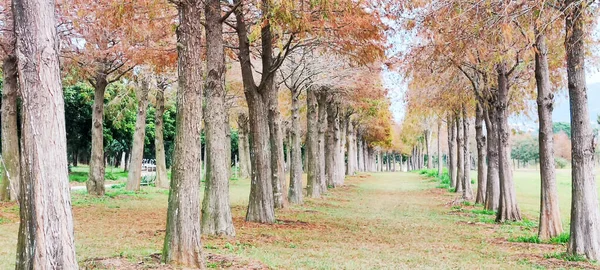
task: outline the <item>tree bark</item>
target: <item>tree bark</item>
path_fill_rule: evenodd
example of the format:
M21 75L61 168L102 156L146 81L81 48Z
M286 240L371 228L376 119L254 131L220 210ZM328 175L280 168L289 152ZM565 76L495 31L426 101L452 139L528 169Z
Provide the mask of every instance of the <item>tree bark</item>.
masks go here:
M238 126L238 140L239 138L238 147L239 158L240 176L241 179L248 179L250 176L251 165L249 149L248 136L248 116L244 113L240 113L237 120Z
M470 126L467 111L464 104L462 110L463 118L462 116L463 132L464 133L463 140L464 140L463 145L464 162L463 164L464 168L463 177L464 175L463 182L463 186L462 184L463 189L462 198L465 200L469 201L473 199L472 189L471 184L470 170L471 164L471 157L469 147L470 146L469 127Z
M437 140L437 161L438 173L438 177L441 177L442 175L442 166L443 168L442 160L441 135L441 130L442 126L441 119L438 121Z
M464 146L464 135L462 122L462 118L461 118L458 113L455 119L456 121L456 127L457 149L457 183L455 191L458 193L462 193L464 188L464 184L465 174L469 172L464 171L465 167L465 152L466 148Z
M168 203L167 221L165 238L162 256L163 263L170 263L192 268L205 268L202 249L200 223L200 192L201 166L202 94L202 59L201 55L202 45L201 5L200 1L189 0L178 4L179 24L177 29L178 51L178 81L176 131L173 156L172 177Z
M290 142L291 154L289 162L290 168L289 202L293 204L303 204L302 173L301 137L300 116L299 109L300 111L300 102L299 100L300 90L292 90L291 93L292 100L291 113L291 127L290 131L291 135Z
M348 116L340 112L338 118L339 119L338 130L336 138L338 139L339 146L338 151L338 158L336 161L336 167L338 170L334 184L335 187L342 186L344 182L346 171L345 159L346 155L347 130L347 126L346 122L348 121Z
M274 204L274 196L271 165L271 143L269 123L269 93L264 86L269 84L270 70L269 66L272 62L271 56L272 52L270 25L267 23L262 26L261 35L263 51L262 50L263 69L265 69L260 89L255 85L250 56L250 48L245 20L242 7L235 8L236 28L239 44L238 57L240 61L245 95L249 110L249 133L251 169L251 188L249 198L249 203L245 221L265 223L275 223ZM239 4L241 0L236 0L234 4Z
M91 151L89 169L89 177L86 186L88 193L92 195L103 196L105 192L104 182L105 172L103 136L103 125L104 99L105 91L108 84L107 78L100 66L95 77L94 94L94 100L92 114L92 133Z
M339 154L340 150L339 133L339 122L338 111L337 107L334 103L330 101L327 107L327 122L328 124L326 134L326 143L325 147L326 157L326 181L327 187L335 187L339 172L339 168L336 168L339 164L338 160L340 155Z
M169 188L169 180L167 172L166 162L166 158L164 142L164 120L163 118L165 109L164 98L164 93L166 86L163 86L158 89L156 96L156 102L155 125L155 144L156 166L156 187L165 189Z
M318 182L320 185L322 194L327 192L327 188L326 165L327 161L326 154L326 141L327 119L327 97L325 93L320 92L317 97L318 107L318 142L319 168L317 178L318 176Z
M207 0L204 6L205 16L206 52L207 74L204 87L206 99L206 105L204 109L205 137L207 154L205 187L202 205L201 226L201 232L206 235L235 236L235 231L232 219L229 197L229 181L231 165L231 144L228 111L226 104L226 92L223 84L226 67L223 45L223 27L221 21L221 8L219 0Z
M425 144L427 159L427 169L431 169L433 168L431 150L431 141L432 131L428 129L425 132Z
M354 126L351 120L347 120L347 156L348 154L347 161L347 165L346 174L349 175L354 175L356 170L356 159L357 153L356 148L355 133Z
M364 171L364 151L363 140L362 138L358 133L356 138L357 140L357 171L362 172Z
M486 150L486 137L483 131L483 110L482 105L478 103L476 107L475 127L476 133L477 157L477 182L478 182L476 198L476 203L485 204L486 199L487 179Z
M565 0L565 6L572 5L566 12L566 37L565 41L567 56L567 73L571 112L572 163L572 193L570 239L566 253L583 255L592 260L600 260L600 223L596 182L594 175L594 137L590 122L585 73L585 17L584 10L586 3L570 0Z
M20 152L19 145L17 116L18 112L17 108L18 104L17 102L19 93L17 71L17 58L12 54L6 57L3 62L3 81L1 121L2 136L1 140L2 146L2 163L0 163L0 169L2 172L0 184L0 201L18 200L19 190L19 185L21 180L20 163Z
M510 128L508 122L508 118L509 114L508 110L509 94L508 75L505 63L496 64L496 69L498 77L498 98L496 103L498 142L500 190L500 202L496 218L496 222L513 221L521 220L521 214L516 199L516 194L510 161Z
M140 190L141 174L143 160L146 120L146 116L148 104L149 84L148 78L141 78L141 88L138 92L138 105L135 129L133 137L132 152L131 156L132 162L130 170L128 174L128 181L126 187L127 190L134 191Z
M449 159L448 166L449 173L451 181L451 188L456 188L457 178L457 165L455 153L456 153L455 148L456 137L455 136L455 121L453 117L449 114L447 118L448 140L449 153L448 154Z
M21 172L20 194L19 198L20 220L17 253L16 269L78 269L75 253L73 221L68 173L68 167L64 103L59 62L54 0L13 0L12 7L15 23L18 82L21 92L22 101Z
M498 149L498 139L497 126L493 119L495 119L496 109L492 106L487 106L484 110L484 118L486 126L487 138L487 159L488 163L487 170L487 181L486 194L485 209L488 210L494 211L498 210L500 198L499 162Z
M307 123L306 146L306 151L307 161L306 165L307 171L307 196L313 198L321 198L321 189L319 179L320 170L319 135L318 107L317 96L314 88L309 88L307 91Z
M560 235L563 231L559 208L556 181L554 158L552 113L553 109L553 95L550 84L548 62L547 57L548 51L544 34L537 31L536 27L535 62L535 76L538 93L537 98L539 125L539 151L540 161L541 191L540 214L538 235L540 239L548 239Z

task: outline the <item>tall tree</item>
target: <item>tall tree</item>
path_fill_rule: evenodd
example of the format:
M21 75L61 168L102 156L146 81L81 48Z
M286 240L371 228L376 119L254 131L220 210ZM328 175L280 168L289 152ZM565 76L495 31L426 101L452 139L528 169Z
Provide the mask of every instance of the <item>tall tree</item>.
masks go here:
M477 186L476 203L485 204L486 198L487 183L486 146L486 137L483 131L484 112L481 104L477 103L476 107L475 126L476 133L477 155Z
M220 0L207 0L205 4L205 15L207 70L208 68L205 86L206 95L205 118L205 126L207 157L204 197L202 207L202 234L235 236L229 199L230 153L230 139L228 135L229 125L228 111L225 103L226 93L224 86L225 58L223 43L223 29L221 11Z
M201 56L202 44L202 27L201 20L202 10L201 1L191 0L183 0L176 2L179 18L179 24L177 28L178 52L178 83L176 131L171 186L169 194L166 231L162 257L163 262L176 264L187 267L198 268L204 268L205 264L202 254L202 248L200 231L200 187L199 182L201 178L201 138L202 94L202 60Z
M68 169L64 106L58 54L58 44L56 28L55 2L38 0L13 0L12 7L15 24L18 83L21 90L23 114L21 145L22 150L20 196L20 220L17 253L16 269L77 269L78 265L76 260Z
M18 136L17 109L18 103L17 103L19 92L17 72L17 60L15 54L10 54L3 59L3 81L1 121L2 147L2 153L0 166L2 173L0 181L0 201L18 200L19 186L21 176L19 140Z
M596 183L594 175L594 137L589 114L585 73L585 59L586 7L586 1L566 0L562 3L566 9L565 16L565 25L566 29L565 44L567 55L567 74L571 116L572 160L572 191L570 237L567 252L571 254L583 255L592 260L600 260L600 216Z
M139 88L137 92L138 103L137 110L135 129L133 136L133 141L131 155L131 165L130 170L128 173L128 179L126 187L127 190L136 191L140 190L141 177L142 172L141 172L143 160L144 148L144 143L146 135L146 123L148 104L148 97L150 90L150 81L149 75L141 74L139 80Z

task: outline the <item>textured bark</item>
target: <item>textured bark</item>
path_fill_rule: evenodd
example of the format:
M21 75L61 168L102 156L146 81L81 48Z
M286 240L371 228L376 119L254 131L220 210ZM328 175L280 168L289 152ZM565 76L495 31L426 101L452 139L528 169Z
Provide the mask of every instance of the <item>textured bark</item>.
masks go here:
M347 165L346 174L349 175L354 175L356 172L356 168L357 154L356 145L357 147L355 133L353 122L349 120L348 122L347 120Z
M298 90L291 91L292 101L291 112L290 147L290 161L289 159L290 168L289 202L295 204L303 204L302 171L301 139L300 114L299 112L300 108L300 103L299 99L300 91Z
M362 172L364 171L364 151L363 140L361 136L357 133L357 138L356 136L357 142L357 171Z
M462 121L461 117L457 115L456 120L456 127L457 149L457 178L456 193L462 193L463 191L464 185L465 173L469 173L464 170L465 168L465 158L464 136Z
M202 45L201 5L200 1L189 0L178 4L179 24L177 29L178 49L178 79L176 133L173 156L172 177L168 203L167 221L165 238L162 256L163 262L170 263L192 268L204 268L205 264L202 251L200 221L200 194L201 164L202 90L201 83L203 79L201 51Z
M549 239L562 233L563 231L559 208L555 171L553 141L553 125L552 121L553 101L554 96L551 89L547 56L548 50L544 34L538 32L536 27L535 74L536 84L538 92L537 97L539 128L539 154L540 158L541 194L539 226L538 234L540 239Z
M141 172L143 159L146 123L146 116L148 104L149 84L148 78L143 78L141 81L141 86L138 92L138 104L135 128L133 136L133 141L131 155L131 166L128 175L128 179L126 189L132 191L136 191L140 190Z
M486 199L487 181L486 149L486 137L483 131L483 112L484 114L481 104L478 103L476 107L475 129L476 131L477 158L477 179L478 187L477 185L476 203L485 204Z
M457 167L455 145L456 140L455 133L455 121L453 117L448 115L447 119L448 139L448 146L449 150L448 157L449 160L448 165L448 169L451 181L451 187L456 188L457 171Z
M206 105L204 109L204 117L207 155L206 166L206 175L204 195L202 204L201 227L201 234L225 236L235 236L235 231L233 223L229 198L229 184L231 157L231 146L228 109L225 103L226 93L224 86L225 60L223 45L223 27L221 21L221 8L219 0L206 0L205 5L205 21L207 74L204 87L206 100Z
M487 178L485 209L494 211L498 210L500 197L499 163L498 148L498 136L496 128L496 124L493 120L495 117L495 108L492 106L484 108L484 118L486 126L487 136Z
M16 269L78 269L75 253L74 236L68 169L64 104L59 63L55 13L55 2L51 0L13 0L12 7L15 23L18 82L22 96L21 177L19 202L20 216L19 235L18 239Z
M319 164L320 160L318 131L319 127L318 116L318 105L316 93L314 88L309 88L307 91L307 123L306 146L306 155L307 163L306 161L307 175L307 196L313 198L317 198L321 197L321 189L319 181L320 168Z
M318 106L318 144L319 166L318 183L320 183L321 193L327 192L326 162L326 136L325 136L327 128L327 96L323 93L319 93L317 98Z
M441 140L442 142L441 135L441 131L442 125L441 121L438 122L437 139L437 158L438 176L441 177L442 175L442 167L443 167L442 163L443 157L442 159L442 155Z
M500 202L496 218L496 222L513 221L521 220L521 214L516 199L516 194L510 161L510 128L508 122L509 113L508 111L509 93L508 76L505 63L499 63L496 67L498 78L498 97L496 105L496 120L498 124L497 128L498 138L499 175L500 183Z
M239 138L238 147L239 158L240 178L243 179L248 179L250 176L251 165L249 148L248 135L248 116L244 113L240 113L237 120L238 126L238 140Z
M463 150L464 160L463 164L464 168L463 177L463 186L462 184L463 189L462 198L465 200L469 201L473 199L471 183L470 169L471 165L471 157L469 148L470 144L469 128L470 128L469 120L466 108L463 104L462 112L463 116L462 118L463 132Z
M250 55L250 48L245 20L242 7L235 8L236 28L239 44L238 57L240 62L245 95L249 110L249 133L251 169L251 187L246 217L246 221L265 223L275 223L274 204L274 197L271 164L271 142L269 124L269 116L270 92L266 89L265 85L272 85L272 76L269 76L272 59L272 50L270 25L266 23L262 25L261 33L262 47L263 76L260 88L255 85ZM241 4L238 0L234 4Z
M91 151L89 169L89 177L86 183L86 187L89 194L94 195L103 196L105 192L104 182L105 170L103 136L103 124L104 102L104 95L108 83L106 75L99 68L95 77L94 96L94 100L92 114Z
M18 200L19 191L19 184L21 180L20 165L20 154L18 132L17 113L18 86L17 67L16 56L10 55L3 60L3 81L1 121L2 136L1 140L2 146L2 163L0 163L0 171L2 171L0 182L0 201Z
M162 86L158 85L160 86L157 92L156 97L155 129L155 141L156 175L156 187L165 189L169 188L169 180L167 172L166 162L166 158L164 142L164 121L163 117L165 109L164 93L166 86Z
M431 141L432 131L430 130L426 130L425 133L425 144L427 159L427 169L432 169L433 167L431 151Z
M325 160L326 180L327 187L335 187L336 182L339 172L338 163L340 149L339 134L339 122L338 111L337 107L333 102L329 102L327 109L327 124L325 152L326 158Z
M268 96L268 122L270 135L271 153L271 160L272 180L274 203L274 208L284 208L287 201L287 192L286 194L287 187L285 173L285 164L284 149L283 145L284 137L282 129L281 119L278 102L277 88L273 84L272 79L266 90L271 93Z
M337 163L336 167L338 170L334 183L335 187L342 186L344 183L346 171L345 159L346 157L347 130L347 126L348 116L343 114L342 114L338 117L339 119L339 127L338 131L337 136L339 143L339 148Z
M572 193L570 239L566 253L573 254L581 254L592 260L600 260L600 223L596 182L594 175L594 137L589 116L585 72L585 24L586 18L584 14L585 3L573 0L566 0L565 5L574 5L566 11L566 31L567 73L571 112L572 144Z

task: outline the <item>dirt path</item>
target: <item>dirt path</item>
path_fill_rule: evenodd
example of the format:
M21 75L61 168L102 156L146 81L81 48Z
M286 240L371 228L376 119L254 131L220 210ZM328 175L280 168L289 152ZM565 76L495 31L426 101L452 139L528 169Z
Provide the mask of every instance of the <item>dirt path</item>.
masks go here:
M346 186L330 191L323 199L310 199L302 206L294 206L277 212L278 223L271 225L247 223L243 220L249 185L245 181L231 182L234 220L237 234L235 239L204 238L205 251L235 258L238 263L259 261L275 269L495 269L530 269L542 265L548 267L572 267L583 266L554 259L544 259L544 255L564 251L562 246L511 243L506 240L517 235L532 234L531 228L514 225L500 225L483 223L491 217L472 213L470 206L458 211L445 204L453 200L453 195L441 189L435 189L436 184L415 174L405 173L380 173L347 178ZM167 194L163 191L148 188L143 194L98 200L90 197L88 203L82 203L74 208L77 252L79 261L101 257L121 257L132 262L144 261L160 251L164 235ZM5 217L12 221L0 225L0 269L9 269L12 265L18 225L14 212L14 206L0 205L0 218Z

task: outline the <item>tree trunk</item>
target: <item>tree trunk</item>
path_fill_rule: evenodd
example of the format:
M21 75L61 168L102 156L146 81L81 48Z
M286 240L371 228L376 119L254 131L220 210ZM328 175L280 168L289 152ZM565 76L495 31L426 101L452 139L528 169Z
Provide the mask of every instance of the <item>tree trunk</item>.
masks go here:
M457 149L457 178L456 193L462 193L464 188L465 173L469 173L464 170L465 168L465 152L466 148L464 146L464 135L462 122L462 118L457 113L456 120L456 127Z
M179 25L177 29L178 51L178 82L176 128L175 142L173 154L172 178L168 202L167 223L162 257L163 263L170 263L192 268L204 268L205 266L202 249L200 230L200 200L201 158L202 104L203 99L201 83L203 79L201 51L202 53L202 43L201 6L199 2L193 1L187 1L178 5Z
M464 162L463 167L464 165L464 170L463 174L464 178L462 188L463 186L463 190L462 199L469 201L473 199L472 189L471 184L470 170L471 164L471 157L469 148L470 144L469 133L469 125L470 127L467 111L464 104L462 110L463 118L462 116L463 132L464 133L463 140L464 140L463 145Z
M130 153L128 149L124 154L125 154L124 171L127 172L129 171L130 157Z
M272 179L274 203L274 208L283 208L287 199L286 193L287 187L285 173L285 161L283 143L283 134L281 124L281 120L278 102L277 88L273 85L271 85L272 90L266 90L273 93L268 95L269 102L268 113L269 120L268 122L270 134L271 152L272 150L271 161Z
M338 170L334 184L335 187L342 186L344 182L346 171L345 159L346 155L347 130L347 126L346 122L348 121L348 117L343 114L338 115L339 122L339 126L336 138L338 139L339 147L338 158L336 161L336 167Z
M250 50L246 24L243 12L241 7L235 8L236 24L236 29L239 44L238 57L240 61L245 95L249 110L249 126L250 158L252 166L251 171L251 185L246 220L252 222L271 223L275 223L274 204L274 197L271 164L271 142L269 124L269 104L268 91L264 88L259 89L255 84L253 74L250 56ZM263 55L265 55L264 64L270 64L271 60L268 58L272 51L270 42L263 42ZM266 40L271 40L270 29L270 25L266 24L262 26L261 39ZM237 0L236 4L241 3ZM270 68L263 66L263 68Z
M141 174L143 160L146 120L146 116L148 104L149 84L149 78L141 78L141 89L139 90L137 114L135 129L133 137L132 152L132 166L128 174L128 181L126 187L127 190L134 191L140 190Z
M427 159L427 169L431 169L433 168L431 150L431 141L432 131L428 129L428 130L425 131L425 143Z
M443 167L442 161L442 157L441 138L441 126L442 128L441 118L438 122L437 139L437 161L438 173L438 177L440 177L441 179L442 173L442 165Z
M487 181L486 194L485 209L488 210L494 211L498 210L500 198L499 162L498 149L498 139L497 126L493 119L496 119L496 109L492 106L484 108L484 118L486 126L487 138L487 159L488 163L487 170Z
M291 135L290 142L291 154L289 162L290 168L289 202L295 204L303 204L302 171L301 139L300 128L300 116L299 112L300 108L300 104L299 97L300 93L297 89L293 91L291 91L292 100L291 113L291 127L290 131Z
M160 87L157 92L156 97L155 129L155 144L156 166L156 187L165 189L169 188L169 180L167 172L166 161L165 149L164 142L164 121L163 117L165 109L164 100L164 92L166 87Z
M478 103L476 106L476 111L475 126L476 134L477 156L477 182L478 182L476 198L476 203L485 204L486 198L487 179L486 150L486 138L483 132L483 110L482 105Z
M319 179L320 170L319 135L318 107L317 96L314 88L309 88L307 91L307 123L306 146L306 151L307 161L306 165L307 171L307 196L313 198L321 198L321 189Z
M356 138L357 140L357 171L362 172L364 171L364 153L363 140L361 136L359 135L358 134Z
M563 231L559 208L556 181L554 158L552 113L553 109L553 94L551 89L547 56L548 51L544 34L538 32L536 27L535 76L538 93L537 98L539 125L539 149L540 163L541 187L541 196L539 226L538 234L540 239L548 239L560 235Z
M327 97L325 93L318 93L317 101L318 103L318 142L319 168L317 178L318 176L318 183L320 183L321 193L327 192L327 188L326 165L327 161L326 154L326 141L327 119Z
M249 149L248 138L248 116L244 113L240 113L237 120L238 126L238 149L239 157L240 179L248 179L250 176L250 172L251 166Z
M594 138L589 115L585 71L585 22L586 18L584 14L585 3L572 0L566 0L564 5L574 5L566 13L566 36L567 68L571 115L572 161L572 193L570 239L566 253L583 255L592 260L600 260L600 223L596 182L594 175Z
M17 108L18 104L17 101L19 93L17 71L17 60L15 56L11 54L4 59L3 64L3 83L1 116L2 152L0 167L2 172L0 184L0 201L18 200L19 190L19 184L21 180L20 165L20 157L17 116L18 112Z
M496 104L498 129L497 128L499 143L498 147L499 159L500 196L500 202L496 218L496 222L513 221L521 220L521 214L517 204L512 171L510 164L510 128L508 122L509 111L508 113L509 92L508 77L505 63L499 63L496 67L498 78L498 99Z
M36 0L13 0L12 7L15 22L18 81L22 98L21 177L19 202L20 216L19 235L18 239L16 269L77 269L78 265L75 254L74 236L68 168L64 103L59 62L54 1Z
M204 86L205 90L206 104L204 108L205 137L207 154L206 167L206 174L204 196L202 204L201 227L201 232L206 235L235 236L235 231L232 219L229 197L229 181L231 165L231 143L228 117L229 113L226 104L226 92L223 84L226 67L223 46L223 27L221 21L221 9L219 0L207 0L205 4L205 20L207 77Z
M326 133L326 143L325 147L326 157L326 181L327 187L335 187L337 176L339 172L339 168L335 167L340 163L338 162L340 149L339 136L339 120L338 116L337 107L333 102L329 102L327 109L327 121L328 125Z
M356 152L355 132L353 124L351 120L347 120L347 156L348 154L347 161L347 165L346 174L349 175L354 175L355 173L356 168L356 164L355 166L357 150Z
M448 140L448 145L449 151L448 156L449 160L448 165L448 169L451 181L451 187L456 189L457 179L457 160L455 154L456 153L455 148L456 137L455 136L455 121L451 115L449 114L447 118Z
M103 136L103 124L104 102L104 95L108 82L105 74L99 69L95 78L93 111L92 111L91 152L89 166L89 177L86 186L88 193L92 195L103 196L105 192L104 182L105 172Z

